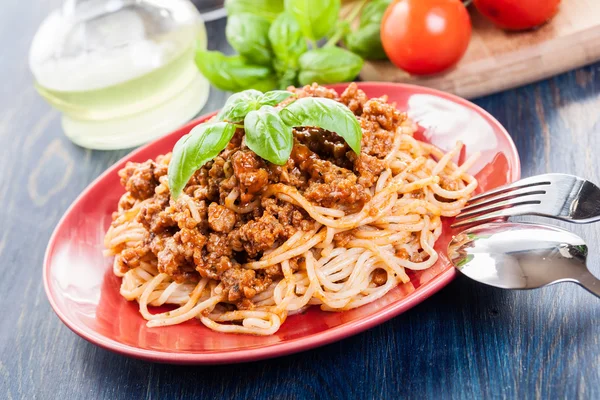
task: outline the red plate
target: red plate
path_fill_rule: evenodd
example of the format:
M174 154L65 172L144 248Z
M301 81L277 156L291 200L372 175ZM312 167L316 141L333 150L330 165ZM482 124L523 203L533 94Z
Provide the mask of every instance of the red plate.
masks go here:
M144 161L170 151L177 140L197 124L209 118L212 114L200 118L180 129L133 152L111 167L90 185L75 201L58 224L49 242L44 261L44 285L50 303L61 320L78 335L104 348L129 356L155 361L185 364L211 364L241 362L280 356L320 346L363 331L383 322L413 307L445 286L454 278L455 272L445 256L445 248L451 236L449 221L445 221L444 231L436 246L441 256L437 264L428 270L411 274L411 282L398 287L377 301L354 310L338 313L324 312L314 306L302 315L291 316L273 336L261 337L213 332L196 320L175 326L159 328L147 328L135 302L128 302L119 295L120 278L113 276L111 261L102 255L104 235L111 221L111 216L123 191L116 172L128 161ZM446 150L460 140L466 144L466 154L481 150L482 156L470 172L476 175L481 192L520 178L520 162L515 146L505 129L489 114L477 106L461 98L431 89L408 85L384 83L359 83L369 97L386 95L424 128L419 131L426 140ZM340 92L346 85L331 86Z

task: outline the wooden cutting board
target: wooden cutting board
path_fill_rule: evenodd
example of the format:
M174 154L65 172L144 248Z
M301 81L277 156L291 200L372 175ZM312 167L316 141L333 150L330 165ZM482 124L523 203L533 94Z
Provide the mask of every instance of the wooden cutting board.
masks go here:
M471 5L470 10L473 27L473 33L467 53L455 68L439 75L423 77L410 76L387 61L366 61L360 76L364 81L386 81L411 83L436 88L468 98L472 98L519 86L549 77L600 60L600 0L563 0L559 13L548 23L535 30L526 32L506 32L497 28L483 17Z

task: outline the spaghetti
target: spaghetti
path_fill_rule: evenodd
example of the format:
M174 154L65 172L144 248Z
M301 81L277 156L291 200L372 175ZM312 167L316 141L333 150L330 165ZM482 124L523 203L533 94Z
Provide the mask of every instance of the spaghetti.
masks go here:
M254 192L236 162L235 153L245 151L241 138L229 146L214 163L199 170L177 202L170 200L167 176L156 172L168 168L169 155L147 162L153 165L153 173L140 173L141 163L120 174L128 191L123 196L105 238L106 254L114 256L114 273L122 278L121 295L131 301L136 300L149 327L174 325L195 318L211 329L223 332L269 335L277 331L288 316L316 304L326 311L341 311L359 307L380 298L396 286L409 281L406 270L424 270L435 264L438 258L434 245L442 230L442 218L457 215L477 186L476 179L466 172L476 159L477 153L458 166L454 162L463 147L461 143L445 154L435 147L414 139L415 125L383 98L369 100L352 84L342 95L314 86L296 90L298 96L333 96L353 109L363 128L363 154L351 156L348 151L338 158L312 151L305 132L298 132L291 160L285 168L275 168L262 162L252 170L268 171L266 184ZM210 179L214 166L220 164L221 173L217 190ZM167 312L152 313L148 307L172 304L177 308ZM313 172L324 166L334 171L334 181ZM270 219L269 229L256 225L266 214ZM280 232L273 242L262 237ZM353 182L353 187L341 185L342 178ZM318 160L318 164L305 165L308 160ZM220 239L222 247L211 246ZM153 182L148 190L143 183ZM377 146L386 148L378 153Z

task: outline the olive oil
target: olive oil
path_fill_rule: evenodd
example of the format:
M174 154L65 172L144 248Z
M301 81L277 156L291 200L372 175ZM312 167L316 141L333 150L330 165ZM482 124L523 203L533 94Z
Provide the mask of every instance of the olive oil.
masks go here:
M197 14L194 23L186 23L179 26L161 26L155 34L148 26L148 9L139 9L125 8L101 18L105 20L88 20L86 28L80 34L85 34L91 29L109 36L90 44L86 37L85 45L93 48L82 51L79 45L63 47L59 57L51 53L43 54L52 44L46 34L59 30L60 15L50 15L38 32L32 46L30 65L36 79L35 86L41 96L54 107L63 112L63 127L67 136L76 143L86 147L101 149L125 148L135 146L169 132L193 117L204 105L208 96L209 84L195 66L194 57L197 48L206 48L206 35L204 25ZM76 24L70 31L61 33L68 36L67 44L81 40Z

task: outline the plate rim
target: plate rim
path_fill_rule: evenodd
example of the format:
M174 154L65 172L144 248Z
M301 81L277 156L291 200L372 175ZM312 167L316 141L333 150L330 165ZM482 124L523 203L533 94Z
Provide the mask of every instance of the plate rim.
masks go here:
M44 254L43 265L43 283L46 296L54 312L65 325L80 337L102 348L122 355L148 361L175 364L202 365L228 364L254 361L283 356L319 347L357 334L380 324L416 306L449 284L457 274L454 268L448 269L417 289L412 297L398 300L389 304L383 309L360 319L350 321L314 334L263 346L246 349L233 349L202 353L194 352L170 352L140 348L119 342L99 334L95 331L72 320L64 313L55 300L50 283L50 257L57 243L58 232L62 230L64 223L75 207L95 185L109 175L116 172L118 166L126 160L132 159L163 138L185 132L217 114L218 110L194 119L177 129L145 144L125 155L109 167L89 184L71 203L58 222L52 233ZM499 130L507 141L512 158L515 162L509 179L513 182L521 177L521 162L516 146L509 133L499 121L488 112L473 102L452 94L435 89L411 84L383 82L357 82L358 87L367 86L383 88L393 87L397 90L416 92L438 96L455 102L476 111ZM338 91L348 86L349 82L324 86Z

